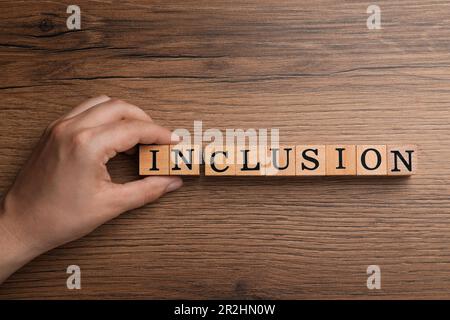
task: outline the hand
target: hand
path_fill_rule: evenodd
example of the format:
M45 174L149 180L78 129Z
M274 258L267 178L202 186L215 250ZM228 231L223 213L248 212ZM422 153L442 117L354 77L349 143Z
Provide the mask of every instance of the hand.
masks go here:
M139 207L181 187L183 181L178 177L160 176L151 177L123 184L113 183L107 170L106 163L119 152L125 152L139 143L148 144L168 144L178 142L178 138L171 135L171 131L153 123L150 117L140 108L119 100L102 96L86 101L50 125L43 135L29 160L18 175L12 187L3 200L0 212L0 283L16 270L36 256L56 247L79 238L89 233L102 224L112 219L125 211Z

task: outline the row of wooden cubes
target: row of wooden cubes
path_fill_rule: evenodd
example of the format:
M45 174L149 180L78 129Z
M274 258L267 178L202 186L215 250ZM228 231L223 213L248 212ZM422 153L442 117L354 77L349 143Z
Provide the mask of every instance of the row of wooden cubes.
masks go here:
M269 176L304 176L373 175L411 175L416 172L417 164L417 149L415 145L281 145L277 147L239 146L208 146L202 151L199 145L141 145L139 150L140 168L140 175L200 175L200 164L205 164L205 175L239 176L243 175L252 176L264 175Z

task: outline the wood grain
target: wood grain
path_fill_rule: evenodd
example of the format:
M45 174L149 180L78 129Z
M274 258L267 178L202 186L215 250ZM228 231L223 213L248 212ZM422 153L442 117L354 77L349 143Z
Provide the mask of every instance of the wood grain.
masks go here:
M203 120L203 128L279 128L283 144L417 144L420 151L420 167L413 178L350 177L187 177L183 189L145 207L126 214L97 229L93 234L43 255L15 274L0 289L0 298L88 298L376 298L450 298L450 64L450 3L440 0L377 1L382 13L382 30L367 30L367 1L282 0L218 1L76 1L82 12L82 31L66 31L66 5L55 1L0 1L0 190L4 195L46 125L91 95L106 94L127 100L145 109L155 121L170 128L192 128L193 120ZM138 159L121 155L109 165L116 180L125 181L138 178ZM69 264L78 264L82 271L82 290L66 290L66 269ZM382 290L366 289L366 267L373 264L381 266Z

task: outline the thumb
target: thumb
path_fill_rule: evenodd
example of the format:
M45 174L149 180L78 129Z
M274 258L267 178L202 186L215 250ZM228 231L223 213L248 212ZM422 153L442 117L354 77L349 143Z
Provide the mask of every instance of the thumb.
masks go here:
M117 202L117 209L121 210L118 214L122 213L122 212L137 208L156 200L165 194L179 189L183 184L182 178L173 176L172 177L166 176L153 176L151 177L147 177L143 179L126 183L118 186L117 184L112 196Z

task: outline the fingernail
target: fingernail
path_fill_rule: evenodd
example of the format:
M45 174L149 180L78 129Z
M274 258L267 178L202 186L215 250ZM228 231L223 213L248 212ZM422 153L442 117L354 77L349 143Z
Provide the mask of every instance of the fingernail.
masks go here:
M181 141L180 135L179 137L177 134L173 133L171 135L171 142L173 143L177 143Z
M178 189L183 185L183 181L180 179L176 179L168 185L166 189L166 193L171 192L172 192Z

